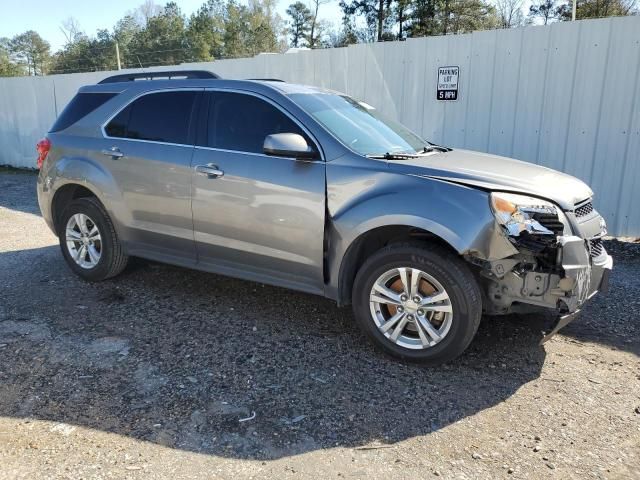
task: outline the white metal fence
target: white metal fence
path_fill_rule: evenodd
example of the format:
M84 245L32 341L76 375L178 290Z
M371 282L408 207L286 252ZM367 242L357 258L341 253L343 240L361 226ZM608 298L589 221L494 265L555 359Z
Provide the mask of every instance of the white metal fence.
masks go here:
M228 78L258 78L272 77L339 90L365 101L437 143L505 155L568 172L588 182L596 193L596 206L606 216L611 234L640 236L640 161L640 16L560 23L544 26L480 32L464 35L420 38L399 42L354 45L347 48L322 50L184 65L175 68L205 68ZM0 79L0 164L35 168L35 145L80 86L98 81L114 72L101 72L42 77ZM436 100L437 68L450 65L460 66L458 100L445 102Z

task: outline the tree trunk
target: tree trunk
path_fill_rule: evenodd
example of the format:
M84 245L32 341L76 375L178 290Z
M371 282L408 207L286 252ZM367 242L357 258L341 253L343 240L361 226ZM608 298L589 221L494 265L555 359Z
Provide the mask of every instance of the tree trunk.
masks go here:
M445 8L444 17L443 30L443 34L446 35L447 34L448 26L448 22L450 13L449 10L449 1L445 0Z
M378 41L382 41L382 33L384 14L384 0L379 0L378 21L378 26L377 39Z
M315 1L315 10L311 27L310 35L310 39L309 43L311 48L314 48L315 44L315 27L319 8L320 0Z

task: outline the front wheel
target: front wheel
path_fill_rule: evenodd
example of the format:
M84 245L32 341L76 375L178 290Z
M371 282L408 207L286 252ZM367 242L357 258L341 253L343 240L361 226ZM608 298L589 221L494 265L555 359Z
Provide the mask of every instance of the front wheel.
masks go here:
M353 305L355 317L360 327L376 344L389 354L407 360L435 365L456 358L468 347L478 328L482 312L481 295L478 285L466 264L455 255L437 245L396 244L383 248L368 259L358 271L353 288Z

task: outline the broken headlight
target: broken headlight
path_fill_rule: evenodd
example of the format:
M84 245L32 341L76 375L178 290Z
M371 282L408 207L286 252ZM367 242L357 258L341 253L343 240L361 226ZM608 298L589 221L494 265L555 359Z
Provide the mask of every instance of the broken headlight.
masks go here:
M535 235L562 235L567 223L564 219L564 214L560 209L550 202L533 197L523 195L499 192L493 192L490 197L491 208L499 224L503 226L510 237L519 237L524 233Z

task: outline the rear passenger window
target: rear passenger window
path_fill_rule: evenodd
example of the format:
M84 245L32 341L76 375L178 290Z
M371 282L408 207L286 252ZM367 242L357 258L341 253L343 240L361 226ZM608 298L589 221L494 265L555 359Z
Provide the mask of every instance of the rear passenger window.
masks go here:
M193 91L178 91L176 92L162 92L144 95L133 102L109 122L105 129L108 136L112 137L137 139L180 144L189 144L188 135L192 111L197 92Z
M63 130L67 128L98 108L116 95L118 93L78 93L63 110L52 127L50 132L55 132Z
M208 147L237 151L256 153L262 153L264 140L267 135L278 133L296 133L301 135L312 145L308 137L297 124L275 107L267 102L254 96L245 94L225 92L212 92L209 114L207 141Z

